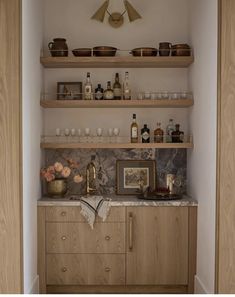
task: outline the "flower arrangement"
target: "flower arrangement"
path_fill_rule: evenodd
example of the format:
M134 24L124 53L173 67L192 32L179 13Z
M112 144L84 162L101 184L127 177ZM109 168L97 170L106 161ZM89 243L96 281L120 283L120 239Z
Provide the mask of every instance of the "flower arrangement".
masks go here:
M53 165L47 166L49 167L43 168L41 170L41 177L47 181L48 182L55 181L53 180L60 179L66 179L73 175L73 181L78 184L82 182L83 181L83 177L79 174L78 175L78 170L79 164L73 160L71 159L66 159L67 166L64 166L61 162L57 162Z

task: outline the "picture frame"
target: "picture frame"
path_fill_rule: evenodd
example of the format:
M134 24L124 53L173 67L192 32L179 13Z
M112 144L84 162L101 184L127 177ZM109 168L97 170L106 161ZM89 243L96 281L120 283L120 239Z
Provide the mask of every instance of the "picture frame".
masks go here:
M82 82L57 82L57 100L81 100L83 99L82 92Z
M116 164L117 195L136 195L140 194L139 189L140 191L140 184L145 187L149 187L153 190L157 189L156 188L156 160L118 160Z

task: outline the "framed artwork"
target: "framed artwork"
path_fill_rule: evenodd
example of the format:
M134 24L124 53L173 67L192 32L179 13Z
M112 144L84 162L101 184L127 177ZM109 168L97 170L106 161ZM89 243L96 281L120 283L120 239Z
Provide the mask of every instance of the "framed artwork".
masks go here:
M117 190L118 195L137 195L140 188L140 185L146 187L150 187L154 190L156 187L156 162L152 160L142 160L138 161L134 160L118 160L116 166Z
M57 85L57 100L82 100L82 82L58 82Z

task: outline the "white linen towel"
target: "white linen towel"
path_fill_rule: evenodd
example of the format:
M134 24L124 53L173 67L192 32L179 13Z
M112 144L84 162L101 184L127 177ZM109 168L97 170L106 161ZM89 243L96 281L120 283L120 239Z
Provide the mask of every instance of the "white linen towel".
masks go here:
M85 218L92 229L94 229L94 224L97 214L103 221L104 222L105 221L109 213L110 209L110 201L109 199L105 199L101 196L94 196L86 198L83 197L80 202L81 202L81 213Z

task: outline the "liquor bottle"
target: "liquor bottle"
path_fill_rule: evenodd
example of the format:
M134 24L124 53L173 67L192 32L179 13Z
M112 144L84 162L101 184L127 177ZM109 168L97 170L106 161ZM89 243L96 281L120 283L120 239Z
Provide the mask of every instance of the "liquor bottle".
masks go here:
M141 130L141 135L142 143L150 143L150 130L147 126L147 124L145 124L143 128Z
M154 142L157 143L163 143L164 141L164 132L161 128L161 123L157 123L157 127L154 132Z
M138 143L138 125L136 121L136 114L133 114L133 120L131 126L131 143Z
M104 92L104 100L113 100L114 98L114 93L112 89L111 88L111 83L112 82L108 81L107 86L107 88Z
M125 77L123 85L123 99L126 100L131 100L131 91L129 81L129 72L126 72L125 75Z
M91 80L89 71L87 74L86 82L84 86L84 99L87 100L93 100L93 92Z
M180 131L180 125L178 124L175 125L176 130L172 132L172 142L175 143L182 143L183 141L184 136L184 132L182 131Z
M95 100L103 100L103 95L104 91L102 87L101 88L101 84L98 84L97 88L95 90Z
M170 119L169 122L168 126L167 124L166 135L166 142L171 143L172 141L172 132L176 131L175 130L174 120L172 119Z
M122 98L122 90L121 85L119 81L119 75L117 72L115 76L115 81L113 87L114 95L114 99L117 100L121 100Z

